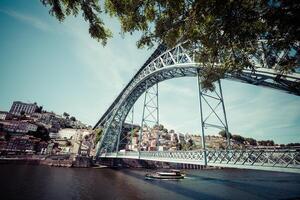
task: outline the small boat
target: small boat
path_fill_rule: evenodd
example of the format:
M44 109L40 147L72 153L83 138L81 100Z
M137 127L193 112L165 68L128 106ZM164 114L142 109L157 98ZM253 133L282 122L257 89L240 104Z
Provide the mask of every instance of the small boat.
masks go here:
M180 170L172 170L169 172L160 172L150 173L146 174L145 178L152 179L171 179L173 180L182 179L184 178L184 174L181 173Z

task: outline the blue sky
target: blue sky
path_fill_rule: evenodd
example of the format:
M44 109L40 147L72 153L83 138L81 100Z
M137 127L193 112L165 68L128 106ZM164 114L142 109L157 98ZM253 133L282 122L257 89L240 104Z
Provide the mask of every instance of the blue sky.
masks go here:
M60 24L54 17L49 16L48 9L42 6L40 1L34 0L19 1L7 0L0 0L0 92L0 110L9 110L13 100L19 100L27 102L36 102L47 110L61 114L65 111L75 116L85 123L94 125L121 90L148 57L153 50L137 49L136 44L139 34L120 36L120 29L117 20L105 17L106 24L114 32L114 37L108 41L108 45L104 47L89 37L87 24L80 16L76 18L70 17ZM272 139L279 143L300 142L300 97L273 90L245 84L223 80L223 92L225 100L230 132L237 134L258 139ZM180 78L159 83L160 122L168 128L184 133L200 134L200 119L196 78ZM142 106L142 97L137 102L135 108L135 123L139 124L141 120ZM210 133L215 133L212 129Z

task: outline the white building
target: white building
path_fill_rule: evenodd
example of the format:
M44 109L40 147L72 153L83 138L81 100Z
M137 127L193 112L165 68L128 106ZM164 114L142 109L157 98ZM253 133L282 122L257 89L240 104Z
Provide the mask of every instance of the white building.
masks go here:
M62 146L61 145L59 154L70 154L71 152L71 147Z
M55 133L51 132L50 131L49 136L51 139L55 139L59 137L58 133Z
M164 146L158 146L158 151L164 151L168 150L168 148Z
M72 145L73 143L72 153L76 154L89 155L91 147L92 147L92 142L88 140L85 139L86 136L91 134L93 132L92 130L82 129L73 129L77 131L76 132L72 137Z
M57 138L60 138L71 139L76 135L77 131L76 129L66 128L67 129L63 129L59 130L58 135L57 133Z
M21 115L22 112L24 112L24 114L31 114L35 112L35 111L38 107L36 103L26 103L19 101L14 101L12 107L11 105L10 113L17 115Z
M37 131L38 126L34 124L28 123L27 124L27 130L30 131L34 132Z
M0 120L6 120L7 117L9 113L4 111L0 111Z

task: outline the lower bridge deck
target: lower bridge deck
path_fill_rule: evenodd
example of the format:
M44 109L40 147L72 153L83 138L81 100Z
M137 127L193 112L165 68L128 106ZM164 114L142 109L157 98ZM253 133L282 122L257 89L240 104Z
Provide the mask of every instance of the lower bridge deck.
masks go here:
M138 152L132 151L109 153L101 153L99 158L114 158L135 159L164 162L177 163L200 165L204 165L218 167L232 168L247 169L262 170L283 172L300 173L300 151L292 149L275 149L273 150L208 150L204 151L200 150L196 151L142 151Z

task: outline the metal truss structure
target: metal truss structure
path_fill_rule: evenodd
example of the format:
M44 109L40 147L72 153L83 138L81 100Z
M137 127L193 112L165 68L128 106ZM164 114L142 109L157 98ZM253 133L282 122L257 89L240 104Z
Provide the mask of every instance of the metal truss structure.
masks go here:
M296 173L300 173L300 152L295 150L283 149L276 149L272 150L217 150L195 151L156 151L140 152L140 154L137 152L127 152L105 153L100 156L106 158L119 158L136 159L156 161L176 163L180 163L200 165L205 165L206 162L208 166L223 167L246 169L266 170L271 171L287 172ZM205 161L206 157L207 161Z
M128 114L128 122L131 126L130 134L129 143L127 141L126 145L130 145L131 147L130 151L131 149L132 151L132 144L133 146L132 140L134 128L134 105L131 109L130 114Z
M141 145L143 135L145 132L149 132L150 128L151 128L156 125L159 125L159 117L158 98L158 84L155 85L149 88L147 82L146 83L146 88L147 88L145 92L144 102L142 118L141 126L139 136L139 142L138 147L140 151L142 147L142 143Z
M134 104L141 95L146 92L146 96L150 88L165 80L182 77L198 77L200 108L203 139L204 140L205 127L213 127L223 129L228 135L228 128L222 90L220 81L217 82L217 89L213 94L209 94L202 90L199 79L203 70L203 66L199 63L195 62L193 52L185 49L183 45L180 44L173 48L168 50L164 46L160 45L157 49L130 81L97 123L94 128L99 127L103 128L104 132L103 136L97 146L97 156L101 157L110 153L118 152L120 143L122 142L121 133L123 124L129 112ZM238 74L226 74L225 78L237 81L271 88L280 90L300 96L300 75L296 73L285 75L281 75L274 69L258 67L254 70L246 69ZM202 143L203 149L202 153L208 164L212 163L209 158L210 152L205 150L205 141ZM203 108L207 103L210 113L206 116L204 115ZM216 105L214 106L208 102L208 99L215 99ZM209 119L214 116L218 121L209 122ZM142 126L144 126L146 121L144 120L145 112L143 115ZM141 152L141 158L147 152ZM153 106L158 113L158 107ZM221 112L216 113L219 107ZM224 158L226 160L228 152ZM252 153L249 157L253 157ZM144 110L147 108L144 105ZM158 114L157 115L158 122Z
M230 140L227 120L225 108L223 96L222 91L221 82L219 79L215 85L218 85L217 86L214 91L203 90L200 79L201 75L200 70L198 70L198 78L199 96L199 100L201 120L201 133L202 133L201 137L202 149L205 150L205 135L206 129L211 127L219 129L225 131L227 140L227 149L231 148L230 147ZM207 160L206 151L204 151L204 162L205 166L207 164ZM209 112L205 115L205 112L203 111L205 104Z

